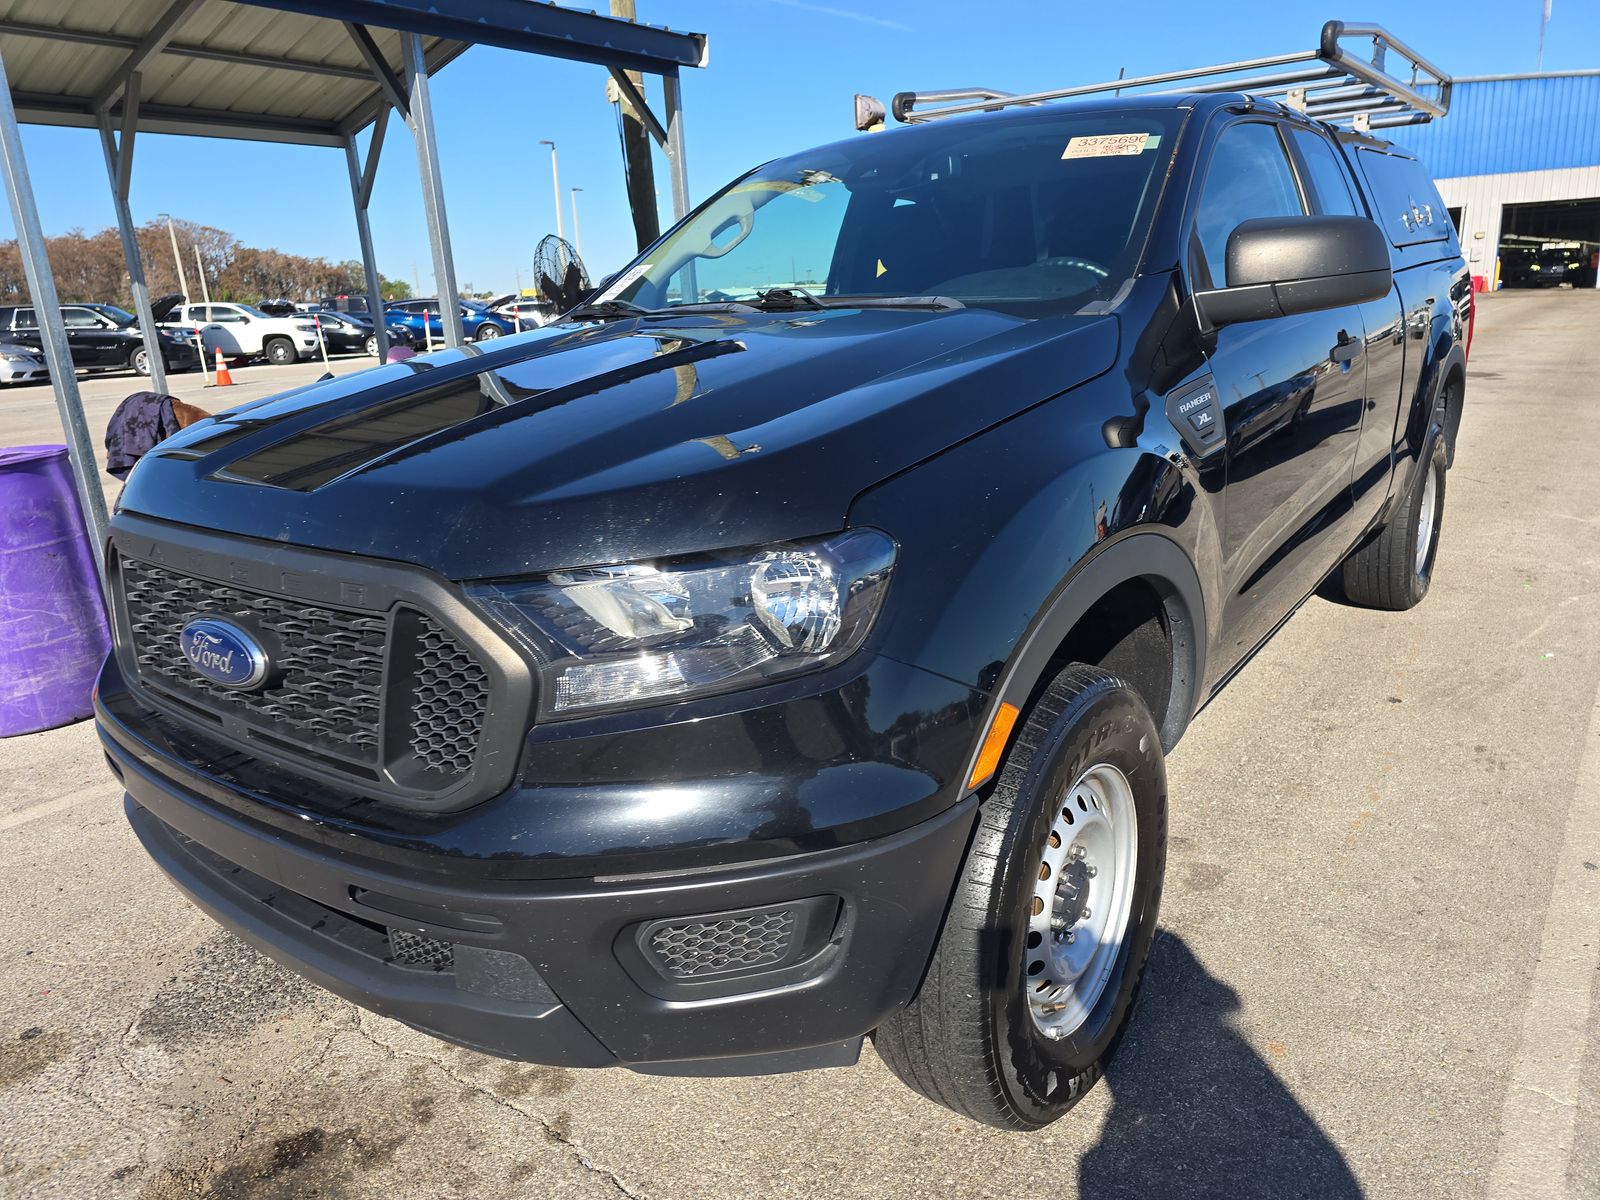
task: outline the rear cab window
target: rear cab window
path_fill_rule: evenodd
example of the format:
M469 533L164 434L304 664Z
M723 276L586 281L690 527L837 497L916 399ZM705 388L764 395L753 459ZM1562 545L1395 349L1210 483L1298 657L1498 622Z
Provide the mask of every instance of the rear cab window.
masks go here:
M1325 137L1311 129L1290 127L1290 139L1304 165L1304 173L1313 192L1316 211L1321 215L1365 215L1354 194L1353 184L1337 150Z
M1396 248L1427 243L1453 241L1453 225L1438 191L1426 169L1415 159L1373 148L1359 147L1356 157L1375 203L1375 218Z

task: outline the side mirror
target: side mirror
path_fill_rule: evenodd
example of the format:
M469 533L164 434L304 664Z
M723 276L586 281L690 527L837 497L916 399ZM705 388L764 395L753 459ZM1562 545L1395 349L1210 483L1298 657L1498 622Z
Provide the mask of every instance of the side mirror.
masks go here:
M1297 216L1246 220L1230 234L1226 247L1227 287L1195 295L1202 328L1361 304L1387 295L1393 286L1388 240L1374 221L1356 216Z

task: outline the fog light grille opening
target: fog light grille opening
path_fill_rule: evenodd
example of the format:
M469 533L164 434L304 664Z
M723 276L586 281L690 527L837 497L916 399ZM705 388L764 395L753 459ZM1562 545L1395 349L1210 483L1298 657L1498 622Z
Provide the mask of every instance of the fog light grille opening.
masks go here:
M739 969L753 969L782 962L788 953L797 926L794 910L785 908L712 920L688 921L660 926L650 933L649 947L667 974L680 979Z
M399 928L389 927L388 934L391 951L396 964L411 968L442 972L454 970L454 948L451 943Z

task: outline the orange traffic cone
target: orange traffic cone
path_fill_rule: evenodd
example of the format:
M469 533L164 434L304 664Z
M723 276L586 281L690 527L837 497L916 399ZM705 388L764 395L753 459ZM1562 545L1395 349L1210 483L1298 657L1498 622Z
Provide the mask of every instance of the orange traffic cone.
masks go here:
M213 386L219 387L232 386L234 381L224 359L222 352L219 347L216 351L216 360L214 380Z

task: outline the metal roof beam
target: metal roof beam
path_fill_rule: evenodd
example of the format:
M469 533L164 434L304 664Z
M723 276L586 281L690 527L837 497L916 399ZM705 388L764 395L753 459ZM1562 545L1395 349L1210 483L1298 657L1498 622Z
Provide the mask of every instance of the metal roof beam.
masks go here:
M370 77L364 68L255 54L171 41L161 51L166 55L262 69L285 70L334 78L364 81ZM132 51L140 45L138 38L78 29L35 25L9 20L0 20L0 34Z
M335 125L280 116L269 116L144 103L140 107L139 126L140 132L245 139L341 148L344 144L343 131ZM50 95L15 93L13 98L19 119L25 123L93 129L97 127L97 115L88 104Z
M707 40L703 34L685 33L527 0L476 0L470 5L442 5L436 0L239 0L255 6L422 35L652 73L706 65Z
M93 108L97 113L109 109L125 91L131 76L143 70L163 49L181 26L200 7L204 0L174 0L151 30L131 52L105 88L93 98Z
M395 74L368 29L359 23L345 22L344 26L368 65L370 74L378 83L388 103L403 114L408 113L409 105L407 87Z

